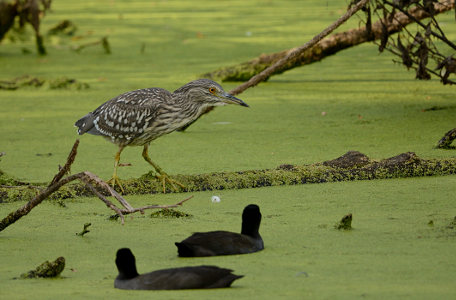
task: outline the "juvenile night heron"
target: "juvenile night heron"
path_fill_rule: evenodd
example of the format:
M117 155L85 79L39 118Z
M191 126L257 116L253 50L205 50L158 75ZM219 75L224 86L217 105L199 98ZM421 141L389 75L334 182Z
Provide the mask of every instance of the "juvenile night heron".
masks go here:
M117 174L121 153L126 146L143 146L142 156L155 169L157 178L161 180L164 192L167 181L176 190L174 183L182 187L183 185L172 179L156 164L150 158L148 154L148 148L151 141L161 136L177 130L194 121L210 107L234 104L249 107L246 103L224 91L218 83L207 79L199 79L188 83L171 93L163 88L149 88L136 90L122 94L106 102L74 123L80 136L85 133L102 136L120 147L115 156L114 172L112 177L108 182L115 186L116 184L123 190Z

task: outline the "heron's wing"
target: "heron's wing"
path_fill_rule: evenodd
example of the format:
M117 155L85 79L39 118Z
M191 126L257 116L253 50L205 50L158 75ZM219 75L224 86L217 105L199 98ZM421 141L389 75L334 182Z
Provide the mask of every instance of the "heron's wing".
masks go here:
M127 144L131 140L144 133L159 113L161 107L171 99L171 95L168 91L158 88L149 88L128 92L120 95L106 102L77 122L76 124L80 129L80 134L87 132L93 134L110 137L120 143ZM80 125L84 124L84 127L78 126L78 122Z

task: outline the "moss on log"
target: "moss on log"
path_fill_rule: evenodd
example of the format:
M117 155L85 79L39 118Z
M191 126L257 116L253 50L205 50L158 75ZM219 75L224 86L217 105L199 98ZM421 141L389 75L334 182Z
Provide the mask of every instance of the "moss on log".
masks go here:
M224 172L190 175L176 175L172 177L185 185L187 189L181 189L181 192L189 192L215 190L255 188L269 186L291 185L360 180L365 180L412 177L449 175L456 174L456 158L444 159L422 159L412 152L403 153L397 156L378 161L370 159L365 155L356 151L350 151L342 156L333 160L307 165L298 165L284 164L274 169L252 170L232 172ZM153 173L148 173L139 178L122 181L126 194L150 194L162 192L162 186L160 181L156 179ZM27 201L36 196L38 187L19 186L15 187L0 187L0 202ZM72 198L80 196L93 196L92 192L80 182L63 186L49 197L52 200L58 200ZM166 192L174 192L170 190Z
M47 261L44 262L35 269L22 274L21 274L20 278L26 279L27 278L50 278L57 277L64 270L65 266L65 258L63 257L58 257L55 261L51 262Z

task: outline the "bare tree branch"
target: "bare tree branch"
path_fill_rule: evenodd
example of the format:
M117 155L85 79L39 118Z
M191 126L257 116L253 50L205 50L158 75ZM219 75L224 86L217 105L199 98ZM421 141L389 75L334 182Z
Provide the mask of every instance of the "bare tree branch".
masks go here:
M50 184L49 183L48 187L56 183L61 180L62 177L66 174L70 172L70 168L77 154L77 149L79 145L79 139L77 139L74 144L72 148L65 164L54 177Z
M186 201L193 197L191 196L175 204L169 205L151 205L138 208L134 208L119 194L111 187L94 174L89 172L82 172L62 178L69 170L77 154L77 149L79 144L79 140L76 140L69 155L65 164L54 177L50 184L30 201L16 211L12 212L2 220L0 222L0 232L27 214L49 196L61 187L66 184L77 179L84 183L86 187L107 205L107 207L115 211L121 218L121 224L123 225L125 220L124 215L140 211L142 214L144 210L149 209L168 208L180 206ZM106 191L120 202L124 209L121 209L116 206L94 187L93 184L102 190Z
M183 205L183 203L193 198L193 195L192 195L183 200L182 200L177 203L173 205L150 205L138 208L135 208L131 210L122 210L120 211L124 214L127 214L136 212L140 211L142 214L144 210L149 209L164 209L178 207Z
M384 16L370 26L364 26L359 28L355 28L326 37L312 47L301 53L296 59L289 61L270 76L277 75L291 69L313 63L335 54L342 50L367 42L374 40L380 40L393 34L405 29L407 25L414 22L400 11L396 11ZM201 75L204 77L211 78L215 80L228 81L246 81L263 71L288 55L288 53L298 48L291 49L269 54L263 54L256 58L233 66L223 67L211 72ZM435 4L434 11L435 15L449 11L455 7L454 0L444 0ZM415 19L420 20L430 17L429 13L420 7L413 7L408 10L408 14L412 15Z
M285 57L281 59L277 62L260 73L251 78L251 79L230 91L231 94L236 95L241 93L248 88L255 86L261 82L269 78L274 72L278 70L289 61L295 59L302 53L316 44L326 36L328 35L346 21L366 4L370 0L360 0L357 4L353 6L339 19L313 38L308 42L302 46L292 50Z
M112 209L113 210L120 216L121 220L121 224L123 225L125 220L121 210L118 208L110 201L106 198L93 187L90 183L86 183L86 186L100 199L107 205L107 207Z

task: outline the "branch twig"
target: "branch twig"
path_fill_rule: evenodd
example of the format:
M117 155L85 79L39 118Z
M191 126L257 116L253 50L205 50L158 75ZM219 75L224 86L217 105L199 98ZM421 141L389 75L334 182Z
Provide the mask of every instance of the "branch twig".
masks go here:
M175 204L171 205L150 205L138 208L135 208L131 210L122 210L121 212L124 214L128 214L140 211L142 214L144 210L149 209L162 209L178 207L183 205L183 203L193 198L193 195L192 195L183 200L182 200Z
M124 219L124 215L123 215L121 210L118 208L110 201L106 198L93 187L90 183L86 183L86 186L100 199L110 208L113 210L120 216L121 220L121 224L123 225L125 220Z
M47 186L49 187L54 184L58 182L64 175L70 172L70 168L77 154L77 150L79 143L79 139L77 139L74 144L72 148L65 164L54 177L50 184Z
M60 169L46 189L42 191L26 204L17 210L11 213L2 220L0 222L0 232L10 225L29 213L33 209L54 192L64 185L77 179L84 183L88 189L106 204L108 208L112 209L120 216L122 226L125 220L124 215L133 213L138 211L142 212L147 209L168 208L180 206L186 201L192 198L194 196L191 196L173 205L151 205L138 208L134 208L119 194L111 187L94 174L87 171L68 176L63 178L64 175L69 172L71 166L74 161L77 154L77 149L79 144L79 140L76 140L64 166ZM106 191L120 202L124 209L121 209L116 206L110 201L99 191L92 185L95 184L98 188Z

